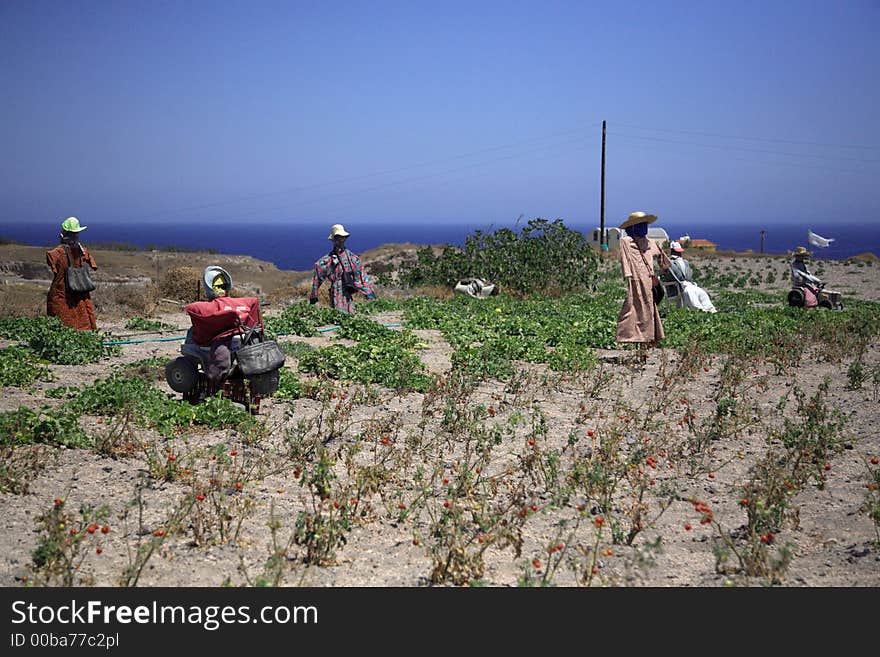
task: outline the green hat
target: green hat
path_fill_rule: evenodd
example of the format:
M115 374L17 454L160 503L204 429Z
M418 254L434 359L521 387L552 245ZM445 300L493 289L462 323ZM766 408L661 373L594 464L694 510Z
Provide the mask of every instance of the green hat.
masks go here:
M80 226L79 221L76 217L69 217L63 221L61 225L62 230L66 232L80 232L88 227L86 226Z

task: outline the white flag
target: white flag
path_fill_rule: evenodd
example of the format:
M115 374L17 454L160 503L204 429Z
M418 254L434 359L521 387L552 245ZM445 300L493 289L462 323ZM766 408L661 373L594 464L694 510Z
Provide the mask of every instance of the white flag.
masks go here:
M808 240L810 244L820 247L829 247L831 242L834 241L834 238L825 238L818 235L814 233L808 229Z

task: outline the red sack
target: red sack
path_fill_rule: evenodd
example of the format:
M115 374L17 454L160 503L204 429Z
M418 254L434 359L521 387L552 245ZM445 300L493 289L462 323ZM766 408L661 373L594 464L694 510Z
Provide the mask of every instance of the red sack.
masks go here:
M239 326L250 327L261 322L259 300L254 297L235 298L229 297L220 297L210 301L200 301L186 305L185 310L192 320L192 338L199 346L208 346L213 340L233 334L238 331Z

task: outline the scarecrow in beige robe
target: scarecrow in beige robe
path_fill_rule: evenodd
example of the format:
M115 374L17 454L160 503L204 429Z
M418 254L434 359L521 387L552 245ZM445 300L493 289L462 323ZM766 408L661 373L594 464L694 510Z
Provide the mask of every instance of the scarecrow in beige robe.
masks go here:
M668 270L670 263L668 257L655 243L646 237L648 224L656 220L657 216L635 211L620 227L627 229L627 236L620 239L619 245L622 274L627 285L627 293L618 320L616 337L618 342L643 343L647 346L652 346L664 337L664 333L659 311L653 299L652 288L656 278L654 271L655 258L663 270Z

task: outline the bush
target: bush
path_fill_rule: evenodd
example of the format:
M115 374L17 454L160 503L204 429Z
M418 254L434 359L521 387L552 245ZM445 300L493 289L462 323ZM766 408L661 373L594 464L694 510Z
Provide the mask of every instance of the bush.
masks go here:
M453 286L457 280L470 277L478 277L499 285L502 291L523 294L541 292L554 295L580 290L591 290L596 285L598 265L597 257L581 233L565 227L561 220L549 221L538 218L528 222L519 235L507 228L500 229L491 234L478 231L467 238L463 250L447 244L440 255L435 257L433 247L424 247L418 251L416 264L403 264L399 273L400 280L410 286L438 285Z
M202 285L202 271L193 267L181 266L170 268L163 274L159 283L159 290L162 297L189 303L200 300Z

